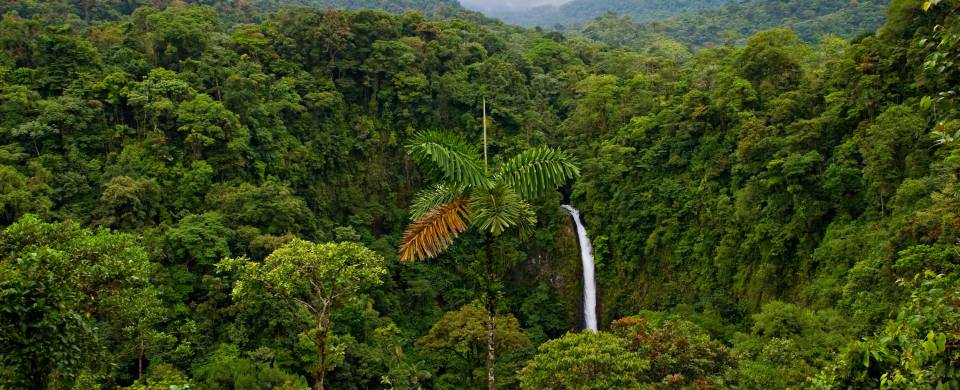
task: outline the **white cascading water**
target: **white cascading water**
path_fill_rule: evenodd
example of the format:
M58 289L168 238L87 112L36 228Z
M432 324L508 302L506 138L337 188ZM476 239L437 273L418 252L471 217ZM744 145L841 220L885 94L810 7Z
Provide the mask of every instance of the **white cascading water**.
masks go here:
M592 246L580 218L580 211L569 205L561 205L574 219L576 226L581 254L583 272L584 300L583 308L585 325L586 329L593 331L597 331L596 305L596 296L594 264L594 259L592 253Z

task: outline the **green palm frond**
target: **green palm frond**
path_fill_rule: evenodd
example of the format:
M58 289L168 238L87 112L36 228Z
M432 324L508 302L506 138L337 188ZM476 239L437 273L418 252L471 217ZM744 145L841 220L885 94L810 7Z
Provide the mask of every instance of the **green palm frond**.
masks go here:
M470 212L473 224L482 231L489 232L495 235L499 235L509 228L518 227L522 234L531 232L536 222L536 215L531 205L526 202L520 195L511 188L503 183L499 183L492 188L477 188L471 194L469 205Z
M464 188L460 186L456 186L443 183L438 183L417 193L410 208L410 219L414 221L421 218L422 216L441 205L449 203L461 196L464 192Z
M505 182L516 191L525 199L530 199L546 191L555 189L568 180L579 176L579 170L571 157L564 152L546 147L536 147L522 152L501 165L496 180Z
M406 262L434 257L449 247L457 236L465 230L470 219L467 200L460 198L434 208L409 225L402 238L399 250L401 262Z
M489 181L484 172L482 158L477 150L460 137L452 134L439 131L426 131L418 133L407 147L408 153L424 168L432 175L439 179L448 181L456 185L489 187Z

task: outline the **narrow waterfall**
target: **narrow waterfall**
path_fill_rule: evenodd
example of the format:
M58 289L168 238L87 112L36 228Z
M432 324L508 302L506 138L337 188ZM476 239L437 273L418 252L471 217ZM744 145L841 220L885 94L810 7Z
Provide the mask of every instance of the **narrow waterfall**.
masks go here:
M583 225L580 218L580 211L569 205L561 205L573 218L576 226L581 254L583 274L584 298L583 306L585 325L586 329L597 331L596 305L596 295L594 261L591 242Z

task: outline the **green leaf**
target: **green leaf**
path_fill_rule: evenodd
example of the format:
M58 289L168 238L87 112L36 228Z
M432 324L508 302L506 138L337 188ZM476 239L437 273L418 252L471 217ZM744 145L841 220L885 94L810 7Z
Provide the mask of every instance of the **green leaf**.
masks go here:
M427 170L428 175L435 176L435 179L446 180L457 186L472 186L489 187L489 181L484 172L482 160L478 151L461 138L455 135L439 131L425 131L417 134L411 143L406 148L411 157Z
M477 189L471 195L469 203L470 212L474 223L480 230L499 235L509 228L518 227L523 234L531 231L536 222L536 216L532 207L518 194L511 188L506 186L502 183L498 183L493 189Z
M422 216L440 206L449 203L462 195L464 188L460 186L456 186L443 183L439 183L431 187L418 192L410 208L410 219L413 221L419 220Z
M546 191L553 190L559 187L567 180L579 177L579 168L573 163L573 159L564 152L545 147L538 147L525 151L510 159L500 167L496 179L504 182L526 199L532 198Z
M938 353L942 353L945 352L946 348L946 336L944 333L940 333L936 335L935 341Z

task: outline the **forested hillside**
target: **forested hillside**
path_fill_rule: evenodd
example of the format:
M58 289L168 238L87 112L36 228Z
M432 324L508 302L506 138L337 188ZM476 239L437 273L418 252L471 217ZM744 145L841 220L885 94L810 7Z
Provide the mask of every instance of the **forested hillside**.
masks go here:
M545 6L526 11L511 11L507 13L490 13L508 22L531 26L535 25L574 36L583 36L606 43L614 47L628 47L642 50L671 45L670 39L692 48L729 44L743 45L751 35L767 29L786 28L793 30L802 41L814 43L826 36L835 36L848 39L876 31L883 23L890 0L790 0L786 1L748 0L744 1L688 2L637 2L574 1L558 6Z
M802 40L813 42L825 35L834 35L852 39L858 35L875 31L883 24L885 12L890 4L890 0L796 0L784 1L750 0L752 1L734 2L715 8L687 12L651 23L648 28L662 32L680 41L697 46L709 44L721 44L728 40L744 40L755 33L763 30L782 27L793 29Z
M772 29L694 51L656 31L635 28L616 15L597 19L576 37L503 25L469 13L403 13L287 8L264 3L7 2L0 25L0 389L105 389L328 389L911 388L960 388L960 110L957 95L960 78L960 0L893 0L882 28L854 39L826 38L812 44L790 29ZM599 294L599 332L582 331L580 262L577 238L562 201L580 208L593 245Z
M114 20L131 13L139 7L149 6L161 9L171 5L199 5L213 7L221 20L228 22L243 22L258 21L269 14L282 8L342 9L375 9L395 13L418 11L428 15L448 17L456 16L478 18L476 14L462 8L457 0L122 0L90 0L82 1L60 0L19 0L0 3L0 14L15 12L22 18L37 14L49 18L57 15L61 18L88 21Z
M556 26L576 26L611 12L629 16L638 22L645 22L657 20L688 11L718 7L732 0L684 0L668 1L646 0L573 0L560 5L547 5L525 9L505 9L501 12L491 12L490 14L507 22L527 26L540 26L546 28L552 28Z

